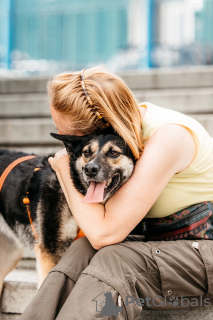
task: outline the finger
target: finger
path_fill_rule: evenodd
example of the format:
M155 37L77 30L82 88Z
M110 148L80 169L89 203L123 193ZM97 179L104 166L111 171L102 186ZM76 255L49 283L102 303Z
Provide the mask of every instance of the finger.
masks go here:
M67 155L68 155L67 150L65 148L59 151L60 156Z
M49 157L48 160L49 164L52 165L53 164L54 158L53 157Z
M63 149L61 150L56 153L54 158L57 159L58 159L64 156L67 156L68 154L66 150L67 149Z

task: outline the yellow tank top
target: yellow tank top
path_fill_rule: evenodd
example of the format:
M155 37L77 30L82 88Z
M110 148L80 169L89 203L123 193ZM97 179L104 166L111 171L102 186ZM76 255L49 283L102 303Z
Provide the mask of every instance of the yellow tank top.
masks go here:
M172 123L181 125L190 130L195 140L197 148L196 156L190 166L181 172L174 175L165 188L146 216L148 218L155 218L164 217L174 213L196 203L207 201L213 202L213 140L204 128L199 122L192 118L179 112L157 106L147 102L140 103L140 106L146 106L147 110L143 119L142 129L143 137L148 138L154 133L156 129L165 124Z

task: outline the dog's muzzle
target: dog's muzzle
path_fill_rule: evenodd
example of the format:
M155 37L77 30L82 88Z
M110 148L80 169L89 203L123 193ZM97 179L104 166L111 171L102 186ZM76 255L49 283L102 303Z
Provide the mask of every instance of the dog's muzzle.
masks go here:
M93 163L88 163L85 165L85 169L84 170L86 175L91 178L95 177L99 172L100 171L100 167L97 164Z

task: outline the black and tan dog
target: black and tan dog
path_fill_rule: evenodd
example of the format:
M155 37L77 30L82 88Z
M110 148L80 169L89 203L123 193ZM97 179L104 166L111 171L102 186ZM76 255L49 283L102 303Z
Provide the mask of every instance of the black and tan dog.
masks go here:
M58 261L65 251L75 239L79 229L70 211L55 173L50 166L48 162L48 156L39 156L29 160L25 161L19 164L10 172L5 181L0 194L0 286L3 282L3 279L9 271L11 271L21 257L24 246L39 248L40 256L37 257L39 276L39 283L41 283L49 271ZM51 134L54 138L62 140L70 157L70 173L76 188L85 196L84 202L100 202L105 203L121 186L125 181L129 179L133 171L135 160L129 148L121 138L110 129L103 133L98 131L92 135L79 137L75 136L67 136L55 134ZM0 150L0 176L8 165L18 158L25 156L25 153L6 150ZM30 224L28 214L30 209L32 224L35 229L34 234ZM28 207L23 201L27 194L29 201ZM37 166L40 170L34 171Z

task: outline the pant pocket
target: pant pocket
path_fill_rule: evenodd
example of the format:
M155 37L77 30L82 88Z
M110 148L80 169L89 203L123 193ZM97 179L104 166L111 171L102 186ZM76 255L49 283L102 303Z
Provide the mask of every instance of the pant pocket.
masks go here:
M205 295L208 297L213 297L213 241L211 240L200 240L193 243L198 243L198 247L197 249L199 252L201 256L205 267L207 279L207 290Z
M118 304L118 300L120 305L121 301L123 306L117 305L117 307L119 318L117 319L126 319L133 320L134 318L134 311L132 306L129 307L131 308L126 308L124 301L126 300L126 298L128 290L128 286L124 283L121 282L117 279L100 268L92 266L89 265L82 273L82 275L86 275L91 276L93 277L95 282L103 282L104 286L103 287L109 286L111 289L116 291L116 295L115 299ZM97 293L96 288L94 285L91 289L94 293L94 297ZM107 310L107 312L110 311L111 313L111 310ZM102 290L101 295L103 292ZM102 311L105 312L105 310Z
M155 243L157 244L152 246L152 254L155 261L159 269L161 281L161 286L162 296L170 298L170 297L193 296L197 296L205 294L207 290L207 280L205 268L201 254L192 246L193 240L179 240L175 241L160 241Z

